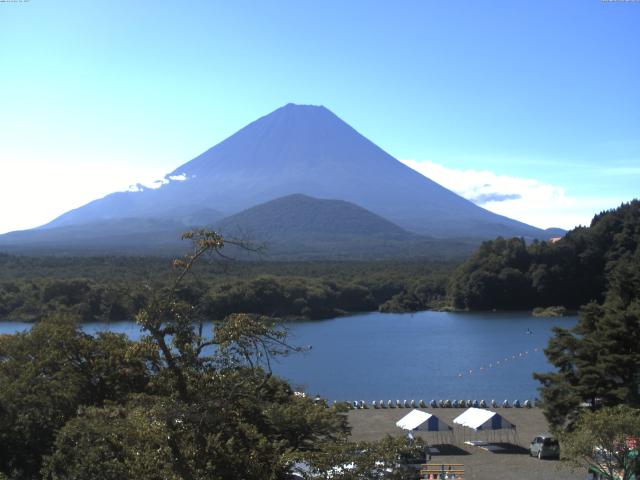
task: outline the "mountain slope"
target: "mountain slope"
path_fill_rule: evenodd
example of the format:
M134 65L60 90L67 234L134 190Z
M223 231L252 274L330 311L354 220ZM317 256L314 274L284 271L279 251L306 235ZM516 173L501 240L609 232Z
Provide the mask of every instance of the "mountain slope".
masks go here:
M416 237L385 219L352 203L340 200L317 199L301 194L292 194L255 206L224 219L216 223L215 228L223 233L248 231L262 239L275 238L281 234L288 238L299 237L332 237L336 235L374 235L401 238Z
M295 193L303 193L314 197L339 199L355 203L411 231L444 238L460 237L493 238L499 235L547 238L548 234L541 230L511 219L484 210L409 168L375 145L324 107L304 106L289 104L252 123L168 175L166 184L157 189L146 189L136 192L117 192L63 215L42 228L81 224L103 219L128 218L170 218L166 213L171 210L188 211L199 206L214 209L228 215L273 199Z
M470 243L439 240L414 234L371 212L352 203L340 200L317 199L301 194L292 194L250 208L217 222L213 227L228 238L237 238L265 247L266 256L277 258L339 258L364 259L398 257L448 257L465 255L473 249Z
M0 251L25 253L80 254L95 254L109 252L132 254L163 254L174 253L185 249L185 245L180 243L180 234L189 229L184 223L163 219L131 218L119 218L80 224L13 232L0 236Z
M222 232L227 239L241 240L257 247L264 247L265 258L294 260L323 259L370 259L412 257L447 258L466 256L476 245L472 242L439 240L410 233L376 214L346 201L317 199L302 194L293 194L258 205L216 222L207 222L206 226ZM163 219L126 218L105 220L85 224L46 228L30 231L14 232L0 237L0 249L10 252L56 254L79 254L94 255L106 252L139 255L176 255L184 252L188 245L180 239L183 232L191 227L179 222ZM228 244L225 252L236 258L256 259L260 257L236 248Z

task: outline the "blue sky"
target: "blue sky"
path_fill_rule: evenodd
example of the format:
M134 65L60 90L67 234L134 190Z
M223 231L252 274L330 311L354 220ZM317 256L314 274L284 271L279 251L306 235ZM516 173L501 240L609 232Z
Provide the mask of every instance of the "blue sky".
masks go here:
M88 201L140 181L144 183L159 178L253 120L289 102L325 105L385 150L435 180L490 209L542 227L559 226L567 228L588 222L594 213L640 196L640 2L581 1L417 1L413 2L273 1L59 1L0 2L0 159L4 173L0 179L0 232L35 226Z

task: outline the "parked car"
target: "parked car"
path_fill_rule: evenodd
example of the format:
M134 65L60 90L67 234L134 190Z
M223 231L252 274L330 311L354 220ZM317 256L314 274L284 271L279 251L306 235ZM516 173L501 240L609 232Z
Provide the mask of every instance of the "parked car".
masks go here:
M530 450L530 456L536 456L540 459L545 458L559 458L560 454L559 442L549 434L541 434L533 439L530 445L529 452Z

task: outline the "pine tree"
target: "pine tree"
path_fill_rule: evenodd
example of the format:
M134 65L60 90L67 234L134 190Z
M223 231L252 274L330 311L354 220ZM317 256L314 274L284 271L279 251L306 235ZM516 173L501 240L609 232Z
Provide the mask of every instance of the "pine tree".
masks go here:
M533 375L542 383L541 393L547 418L556 429L572 422L577 417L579 404L586 402L595 410L599 405L620 405L640 406L640 247L635 252L617 260L615 269L609 274L609 287L606 300L602 305L590 303L581 310L579 323L571 330L557 329L545 352L550 362L557 368L557 372Z

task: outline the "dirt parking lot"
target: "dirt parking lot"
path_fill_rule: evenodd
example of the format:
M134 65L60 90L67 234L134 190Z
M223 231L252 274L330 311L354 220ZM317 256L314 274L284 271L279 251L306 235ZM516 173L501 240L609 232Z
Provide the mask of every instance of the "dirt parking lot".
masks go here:
M508 438L508 434L496 435L495 439L503 449L494 453L463 443L463 432L457 428L447 441L441 438L439 443L433 433L416 433L441 452L432 456L431 463L441 463L464 464L465 480L584 480L587 472L571 470L559 460L540 460L530 457L528 451L529 442L537 435L548 431L548 425L540 409L511 408L507 409L498 408L494 410L516 426L517 436ZM375 410L370 408L365 410L354 410L349 412L349 421L352 427L352 439L357 440L377 440L387 435L400 436L407 434L394 425L398 420L412 410L404 408ZM453 427L452 420L466 409L444 408L428 409L420 409L433 414ZM468 430L464 435L465 439L477 438ZM479 439L487 438L478 434Z

